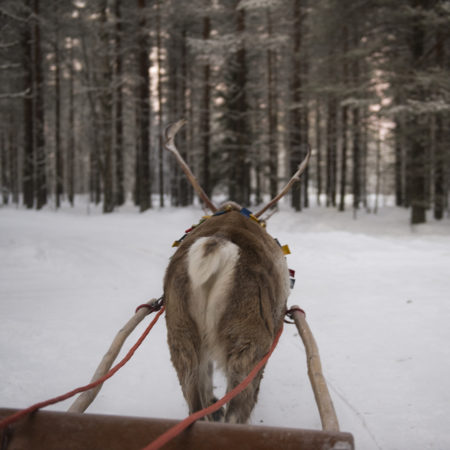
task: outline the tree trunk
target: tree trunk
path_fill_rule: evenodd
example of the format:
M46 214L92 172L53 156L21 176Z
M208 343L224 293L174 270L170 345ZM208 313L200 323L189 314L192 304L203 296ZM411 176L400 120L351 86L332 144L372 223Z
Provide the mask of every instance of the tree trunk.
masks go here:
M10 188L12 195L12 200L14 204L19 205L19 194L20 190L19 185L19 171L18 162L19 158L18 153L18 134L17 130L15 126L15 120L11 117L10 123L9 142L9 160Z
M377 130L376 151L376 174L375 172L376 177L375 198L374 213L377 214L378 212L379 202L381 183L381 142L380 129Z
M158 158L159 180L159 187L160 207L164 207L164 166L163 143L163 103L162 80L162 54L161 31L161 1L157 0L156 3L157 8L156 23L157 65L157 85L158 107L158 127L159 131L158 144Z
M336 185L337 163L337 152L336 148L337 134L337 101L335 95L331 93L328 95L327 122L327 160L326 183L326 195L327 193L326 205L336 207Z
M368 121L364 121L362 128L361 146L360 169L360 197L363 204L364 209L368 212L368 195L367 184L368 176L367 178L368 170L368 136L369 132L368 130L369 126L367 122Z
M140 113L141 109L140 105L140 101L138 97L138 92L136 92L135 100L134 104L135 110L135 129L134 127L135 135L134 134L135 142L134 176L133 199L135 206L139 206L140 202L140 185L141 181L140 168L140 132L141 134L140 125Z
M445 141L444 122L444 112L438 112L435 116L436 125L434 169L434 218L437 220L441 220L444 214L446 193L445 190L445 179L447 171L447 163L446 152L448 145ZM439 30L436 35L436 64L440 71L444 70L445 53L443 32Z
M317 190L317 205L320 206L321 204L321 196L323 188L322 185L322 138L321 115L321 109L320 100L321 99L317 98L315 104L316 104L315 115L315 127L316 149L316 168Z
M36 205L37 209L41 209L47 202L47 176L46 171L47 167L45 143L45 134L44 95L44 89L42 65L41 36L41 28L39 23L40 5L39 0L33 0L33 13L34 17L33 21L34 39L34 59L33 63L34 69L34 83L35 87L34 104L34 136L36 163Z
M69 113L68 128L67 167L68 198L71 206L74 206L75 186L75 115L74 92L74 70L73 39L70 40L69 81Z
M54 52L55 50L55 127L55 200L56 208L59 208L61 203L61 197L63 194L63 179L64 175L63 170L63 158L61 144L61 128L60 121L61 123L60 83L61 77L59 39L58 5L56 3L56 30Z
M269 127L269 177L269 186L270 198L274 198L278 193L278 151L277 144L278 112L277 93L275 77L275 73L277 69L277 64L276 62L277 56L274 50L269 47L266 53L267 69L267 119ZM267 27L269 38L273 37L272 22L272 13L269 6L266 11L267 23ZM259 164L258 166L258 174L257 178L258 184L259 197L261 197L260 177Z
M345 196L346 192L347 172L347 135L348 107L344 105L341 110L341 127L341 164L340 193L340 197L339 208L338 208L341 212L345 210Z
M87 93L87 97L89 104L90 119L93 125L90 129L91 133L91 139L89 139L89 161L88 165L89 169L88 179L89 189L89 199L97 205L101 202L101 163L99 154L101 146L98 130L101 126L98 112L97 112L95 92L98 84L95 78L95 74L91 67L88 51L87 40L84 33L80 37L81 43L81 48L85 70L83 72L86 84L88 88Z
M308 78L308 66L307 49L303 53L303 80L302 85L305 92L303 96L303 105L301 109L302 124L301 126L303 131L302 135L303 137L301 159L303 160L309 148L309 104L307 96L307 90L305 86L306 81ZM310 170L308 165L302 175L301 183L303 183L303 206L308 209L309 206L309 176Z
M352 132L353 140L352 144L353 148L353 152L352 156L353 162L352 186L353 196L353 210L355 211L359 209L361 198L361 169L362 171L361 158L362 149L361 142L361 116L360 105L353 106L352 117ZM354 88L358 88L361 82L360 77L360 62L358 58L354 58L352 64L352 80ZM358 50L360 38L358 27L355 25L353 28L353 48Z
M178 109L181 113L183 117L187 117L188 113L187 102L188 82L189 78L188 67L188 55L187 28L186 24L183 22L181 35L180 48L181 53L180 72L178 82L179 93L178 98ZM191 194L189 182L177 166L178 182L178 198L180 206L188 206L191 202ZM180 149L180 153L184 160L188 162L188 131L193 125L191 120L187 127L183 127L179 134Z
M352 120L353 119L352 127L353 139L353 171L352 180L353 202L353 209L355 210L359 209L361 198L361 134L360 111L358 106L353 108Z
M229 189L229 195L231 199L242 205L250 205L250 188L249 169L247 159L248 148L250 140L248 118L249 110L246 91L247 87L247 54L243 37L246 27L246 13L244 9L238 9L238 2L235 2L235 25L236 35L241 41L238 49L233 56L230 64L231 78L228 120L230 133L232 133L233 137L231 152L231 169Z
M434 218L438 220L442 219L444 214L446 193L445 190L446 158L446 145L444 139L444 126L443 113L438 113L436 119L436 139L435 162L434 181Z
M426 222L426 210L428 205L426 193L426 178L427 162L426 158L427 140L427 135L426 118L423 113L415 112L409 115L408 122L408 136L410 145L411 165L411 170L410 174L411 178L410 190L411 196L411 224L419 224ZM412 64L415 70L419 71L425 50L426 27L424 18L418 11L429 9L431 3L430 0L411 0L411 5L416 8L416 15L412 21L409 43L412 57ZM428 95L416 80L416 86L412 88L410 95L411 100L424 101Z
M403 134L404 132L402 127L402 123L400 118L396 118L395 121L395 188L395 192L396 206L404 206L404 175L404 148L403 141L404 143Z
M115 0L114 4L115 24L115 31L114 35L115 41L115 141L114 145L115 151L115 204L119 206L123 205L125 201L124 172L124 158L123 137L124 133L123 118L123 88L122 90L123 78L122 47L122 25L121 0Z
M236 56L236 60L238 64L237 81L237 85L241 92L238 97L236 110L242 115L241 119L238 124L237 134L238 142L235 164L236 174L236 180L237 186L241 186L236 197L238 203L245 205L250 205L250 183L247 156L249 144L249 136L248 117L249 109L247 99L247 49L243 40ZM237 19L236 28L237 35L243 39L246 27L246 13L244 9L237 10L236 21Z
M24 97L23 110L24 147L23 164L23 175L22 179L23 183L23 201L26 207L30 209L34 207L34 179L35 165L34 142L34 131L33 108L34 98L35 92L33 78L33 62L34 58L33 47L33 24L31 14L27 19L27 23L25 27L22 42L24 58L23 60L24 80L24 90L26 93ZM31 0L27 0L27 6L31 9Z
M175 122L181 118L180 114L178 110L178 88L179 66L179 59L177 54L179 41L177 33L171 33L167 41L168 88L167 105L168 122ZM174 158L169 158L168 160L170 171L170 200L172 206L179 206L178 189L178 165ZM171 22L175 28L177 16L174 12L170 19ZM177 144L179 149L179 138Z
M416 130L414 134L410 136L411 164L411 178L412 178L410 187L411 199L411 224L416 224L425 223L426 219L427 200L426 197L426 178L424 168L426 165L424 135L419 135L418 130L424 129L418 117L411 117L409 124L409 130Z
M340 193L339 211L345 211L345 200L347 177L347 145L348 123L348 106L344 105L341 109L341 162ZM343 44L343 53L342 78L344 89L346 89L348 84L348 29L347 25L343 25L343 32L342 40Z
M0 174L1 178L0 187L2 202L5 205L9 203L10 185L10 177L8 171L10 166L9 161L9 154L6 142L6 137L3 131L0 135L0 162L1 172Z
M103 194L103 213L111 213L114 209L113 172L112 147L112 108L113 104L112 99L112 70L110 58L110 35L107 14L108 0L102 0L100 12L100 37L102 44L102 50L104 53L100 56L101 60L101 86L100 102L101 120L99 130L101 137L102 154L103 158L102 166Z
M149 48L147 22L145 12L145 0L138 0L139 17L138 30L138 74L139 78L138 85L138 145L139 151L137 165L139 166L137 183L139 183L138 192L139 196L138 201L141 213L152 207L151 190L150 149L150 89L149 68L150 64L149 57Z
M211 132L210 117L211 89L210 84L210 65L208 60L203 66L203 77L202 108L200 112L200 130L202 153L202 186L206 194L210 197L212 192L210 166L210 134ZM211 22L210 17L206 15L203 19L203 40L206 41L210 38L211 26Z
M307 129L305 129L307 123L307 119L305 120L306 109L303 96L304 89L303 84L303 78L304 68L302 62L302 45L304 20L301 0L294 0L293 7L293 28L292 71L290 88L291 102L289 131L290 173L295 173L299 164L302 160L304 156L307 143ZM297 211L302 210L302 194L303 182L298 183L292 188L291 201L291 206Z

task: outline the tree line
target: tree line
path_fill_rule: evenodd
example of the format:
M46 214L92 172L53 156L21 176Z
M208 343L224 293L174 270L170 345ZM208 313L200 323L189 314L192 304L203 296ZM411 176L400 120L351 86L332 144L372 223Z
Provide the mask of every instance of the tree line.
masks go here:
M58 208L64 198L73 204L77 194L88 194L91 202L102 205L104 213L113 211L131 197L141 211L168 203L179 207L193 203L193 192L174 161L163 152L162 135L166 124L184 117L189 123L178 136L177 145L208 195L222 195L249 206L276 194L311 148L312 156L309 168L290 195L291 207L300 212L312 200L327 207L362 209L376 208L379 195L394 195L397 206L411 208L411 223L424 223L428 209L440 220L448 209L450 170L450 74L450 0L193 0L189 2L178 0L2 0L0 7L0 174L2 203L12 202L39 209L51 201Z

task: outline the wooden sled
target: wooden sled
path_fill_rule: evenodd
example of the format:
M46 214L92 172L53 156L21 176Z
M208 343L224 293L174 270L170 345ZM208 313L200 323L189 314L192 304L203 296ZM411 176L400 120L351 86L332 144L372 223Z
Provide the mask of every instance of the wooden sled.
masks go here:
M137 450L143 448L179 421L173 420L90 414L81 414L94 399L100 388L85 392L80 395L67 412L59 412L37 411L0 431L0 450ZM322 430L307 430L303 429L214 423L198 421L163 447L168 450L246 449L321 450L354 450L353 436L349 433L341 432L325 380L322 374L320 359L316 343L307 323L303 311L297 307L293 307L290 314L296 325L306 349L309 377L311 382L322 423ZM102 360L93 378L100 378L111 366L126 338L136 326L150 311L141 309L120 331ZM17 411L9 409L0 409L0 421Z

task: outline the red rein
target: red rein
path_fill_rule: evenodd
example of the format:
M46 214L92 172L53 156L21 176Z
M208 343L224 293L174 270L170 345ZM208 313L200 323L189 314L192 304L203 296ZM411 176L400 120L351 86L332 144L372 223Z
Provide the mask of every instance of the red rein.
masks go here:
M283 330L283 325L276 336L268 353L264 356L243 381L214 404L206 408L196 412L186 418L168 430L147 446L142 450L157 450L181 433L194 422L218 410L225 404L244 390L253 380L267 362L277 345ZM67 399L77 394L88 390L98 386L110 378L122 367L130 360L134 353L149 333L166 308L162 307L153 320L136 343L130 350L125 357L104 376L94 382L82 387L80 387L65 394L31 406L8 417L0 422L0 429L1 429L17 421L27 415L37 410L62 401ZM141 305L142 307L148 305Z

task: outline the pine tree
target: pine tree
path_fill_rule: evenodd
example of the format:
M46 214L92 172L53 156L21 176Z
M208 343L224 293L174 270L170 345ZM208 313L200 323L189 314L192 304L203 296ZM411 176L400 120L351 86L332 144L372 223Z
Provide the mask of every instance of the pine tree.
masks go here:
M235 43L236 47L227 58L224 81L226 86L224 94L223 121L225 135L224 148L228 161L228 197L241 205L250 205L250 163L248 159L248 155L251 139L249 116L250 110L247 99L247 82L248 76L247 53L244 35L246 28L246 10L239 7L239 1L234 0L230 6L235 35Z

